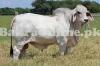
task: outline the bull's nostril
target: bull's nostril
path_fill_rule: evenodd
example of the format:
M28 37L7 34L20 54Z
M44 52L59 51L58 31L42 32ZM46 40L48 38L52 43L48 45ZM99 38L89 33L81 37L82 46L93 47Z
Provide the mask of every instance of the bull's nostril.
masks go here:
M85 22L88 22L88 19L84 19Z

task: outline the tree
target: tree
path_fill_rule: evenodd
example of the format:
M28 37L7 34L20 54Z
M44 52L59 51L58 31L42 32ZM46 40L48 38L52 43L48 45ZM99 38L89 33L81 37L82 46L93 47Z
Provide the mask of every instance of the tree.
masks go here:
M6 8L1 8L0 11L0 15L13 15L14 13L14 9L12 8L4 7Z
M90 12L95 13L100 12L100 4L94 1L90 2L92 1L85 1L81 3L83 4L83 5L87 7Z
M25 9L21 8L10 8L6 7L4 8L0 8L0 15L15 15L16 13L20 14L25 13L30 13L30 9L26 8Z
M52 11L55 9L59 7L68 7L68 8L74 8L74 6L76 6L76 4L80 3L81 2L80 0L63 0L63 1L54 1L54 0L37 0L36 1L32 3L32 6L36 8L34 9L35 11L32 12L39 13L39 14L52 14ZM35 11L36 11L36 12Z
M32 7L33 5L35 7L34 11L37 13L42 14L48 14L46 13L50 12L51 7L50 6L47 2L46 0L36 0L36 1L32 3Z
M26 13L30 13L30 9L26 8L27 9L19 8L15 8L15 11L19 13L18 14Z

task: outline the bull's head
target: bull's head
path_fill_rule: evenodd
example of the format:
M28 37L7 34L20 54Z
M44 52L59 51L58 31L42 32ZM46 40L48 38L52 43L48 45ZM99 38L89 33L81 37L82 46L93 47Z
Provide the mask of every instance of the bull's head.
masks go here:
M94 20L92 14L88 11L86 7L82 5L77 5L75 9L72 11L74 11L73 14L74 12L73 17L73 21L74 23L76 19L77 20L83 23L89 22Z

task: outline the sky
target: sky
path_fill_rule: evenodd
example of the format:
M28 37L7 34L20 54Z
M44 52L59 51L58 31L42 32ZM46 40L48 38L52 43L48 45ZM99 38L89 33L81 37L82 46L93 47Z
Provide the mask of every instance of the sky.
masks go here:
M0 0L0 8L5 7L9 7L13 8L17 7L28 8L32 8L31 3L36 0Z
M31 3L36 0L0 0L0 8L7 7L13 8L17 7L28 8L32 8ZM92 0L90 1L95 1L99 3L100 3L100 0ZM83 1L84 1L85 0L83 0Z

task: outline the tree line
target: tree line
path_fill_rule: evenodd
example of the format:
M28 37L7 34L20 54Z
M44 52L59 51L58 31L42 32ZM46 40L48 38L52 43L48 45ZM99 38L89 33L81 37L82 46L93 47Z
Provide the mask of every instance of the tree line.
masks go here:
M100 12L100 4L94 1L88 1L90 0L85 1L77 0L62 0L56 1L58 0L54 1L56 0L36 0L34 3L33 1L31 5L33 5L31 6L35 8L10 8L6 7L4 8L0 8L0 15L14 15L18 13L19 14L26 13L30 13L43 14L47 15L48 14L52 14L52 11L56 9L57 8L61 7L65 7L66 9L66 7L71 9L76 8L74 7L78 4L82 4L87 7L89 11L93 13L97 13Z
M18 13L18 14L27 13L29 12L30 14L30 9L28 8L23 9L25 8L10 8L6 7L4 8L0 8L0 15L14 15Z

